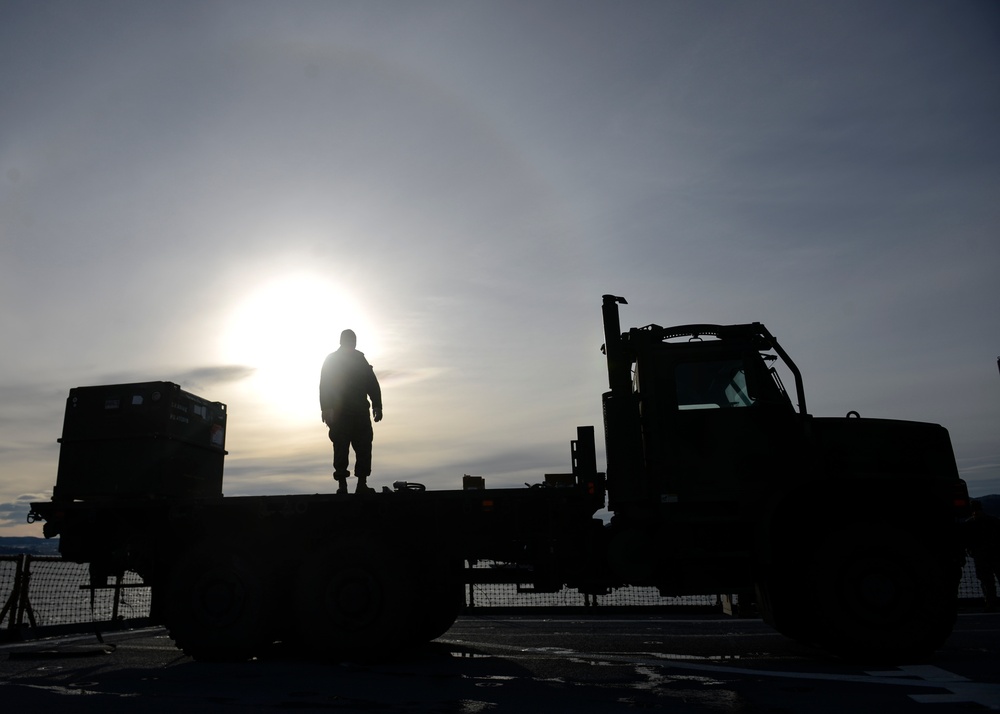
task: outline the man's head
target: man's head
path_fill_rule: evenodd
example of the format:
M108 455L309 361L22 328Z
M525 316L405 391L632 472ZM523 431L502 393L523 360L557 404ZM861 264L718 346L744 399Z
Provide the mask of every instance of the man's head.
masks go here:
M353 349L356 348L357 338L353 330L347 329L342 332L340 338L340 346Z

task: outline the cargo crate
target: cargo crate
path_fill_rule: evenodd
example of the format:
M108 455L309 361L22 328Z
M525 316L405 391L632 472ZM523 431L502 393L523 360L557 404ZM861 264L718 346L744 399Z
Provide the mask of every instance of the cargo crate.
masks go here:
M65 413L62 437L63 442L74 440L160 436L179 439L208 448L223 450L225 440L226 406L218 402L211 402L184 391L176 384L169 382L148 382L142 383L75 388L70 390Z
M67 400L54 498L62 500L85 500L93 498L131 496L208 497L221 495L225 448L226 405L216 402L211 402L184 391L170 381L73 388Z

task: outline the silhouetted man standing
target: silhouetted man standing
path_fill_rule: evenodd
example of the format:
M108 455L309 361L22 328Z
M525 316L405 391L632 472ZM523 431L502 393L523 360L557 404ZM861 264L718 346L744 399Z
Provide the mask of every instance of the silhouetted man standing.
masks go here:
M355 453L355 475L358 479L356 493L374 493L366 483L371 471L373 429L369 414L369 396L375 423L382 419L382 406L380 386L373 370L363 354L355 349L357 339L353 330L343 330L340 339L340 348L327 357L322 368L320 386L320 399L323 421L329 428L329 437L333 445L334 477L338 483L338 493L347 493L349 451L352 446Z

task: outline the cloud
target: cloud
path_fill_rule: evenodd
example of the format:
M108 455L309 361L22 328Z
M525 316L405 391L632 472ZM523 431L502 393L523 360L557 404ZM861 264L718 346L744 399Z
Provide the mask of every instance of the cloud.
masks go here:
M139 370L135 369L107 372L90 376L85 384L76 384L60 387L67 393L70 388L77 386L90 386L141 383L156 381L171 381L188 391L195 391L205 389L215 385L242 381L252 376L255 371L253 367L241 365L217 365L182 369L170 368L165 370L161 368Z
M240 365L224 365L222 366L202 367L189 370L180 373L175 376L176 382L186 388L189 386L191 390L203 390L215 385L241 381L252 376L256 368Z
M21 525L26 523L27 516L31 509L31 503L36 502L49 501L49 495L45 494L23 494L15 499L13 502L4 502L0 503L0 528L16 525Z
M0 424L6 418L20 422L35 415L40 404L57 405L61 410L68 392L63 384L54 383L47 383L27 381L19 384L11 382L0 384Z
M986 455L958 459L958 464L962 477L967 481L971 495L975 497L993 494L1000 494L1000 454L994 452Z
M434 378L446 371L442 368L393 369L376 369L376 374L381 385L389 385L397 386L419 382Z

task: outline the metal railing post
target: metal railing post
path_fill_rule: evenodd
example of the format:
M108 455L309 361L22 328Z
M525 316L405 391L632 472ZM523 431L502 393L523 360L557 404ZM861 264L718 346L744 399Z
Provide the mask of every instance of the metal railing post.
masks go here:
M18 606L20 595L22 574L24 569L25 554L17 556L15 568L15 576L12 589L10 594L7 598L0 613L0 628L5 617L9 617L8 629L12 630L16 628Z
M118 620L119 606L122 587L122 580L123 574L116 574L115 581L112 612L111 619L112 627L117 626Z
M17 627L23 626L25 613L27 613L30 627L34 629L37 625L29 597L29 592L31 577L31 562L34 557L30 554L23 555L23 569L21 574L16 622Z

